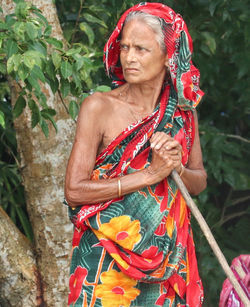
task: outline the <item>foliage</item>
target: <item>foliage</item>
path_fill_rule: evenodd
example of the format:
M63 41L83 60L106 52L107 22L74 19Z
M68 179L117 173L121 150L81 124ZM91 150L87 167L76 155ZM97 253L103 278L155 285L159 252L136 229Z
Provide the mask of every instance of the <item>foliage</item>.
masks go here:
M94 59L97 55L95 49L90 46L88 47L80 43L69 45L51 36L52 30L46 19L37 8L28 2L20 1L16 1L15 13L8 15L0 20L0 24L1 34L0 38L1 52L1 62L0 71L9 75L18 82L20 89L19 95L13 110L13 116L18 117L26 106L31 110L32 116L31 121L33 129L38 123L48 138L49 130L47 121L51 122L57 131L57 127L54 118L56 111L49 107L46 97L43 92L43 88L42 84L49 85L51 90L54 94L58 92L65 107L74 120L76 116L79 104L85 96L82 94L83 90L88 91L93 85L91 75L98 67ZM69 94L74 97L67 107L64 100ZM3 113L1 113L1 121L3 124ZM91 43L91 35L89 34L90 41Z
M249 234L249 217L250 183L248 162L246 158L249 154L249 106L250 94L249 79L250 55L248 51L250 46L250 33L249 8L247 0L214 0L180 1L168 0L163 2L184 16L194 42L194 62L201 72L201 86L206 94L199 109L201 142L205 167L208 174L208 188L195 199L212 230L215 237L229 262L236 256L243 253L249 253L247 246ZM4 74L6 65L12 77L23 82L24 87L12 112L18 117L26 103L31 110L33 118L33 126L39 124L47 136L48 132L46 121L53 120L54 111L47 106L40 88L41 83L49 84L53 93L58 92L72 117L76 118L80 102L91 91L109 89L100 87L100 84L110 84L105 75L102 66L102 48L122 12L139 1L104 0L100 2L96 0L74 0L68 1L56 0L58 15L67 41L63 44L51 36L50 26L38 10L26 2L18 1L15 14L8 17L0 22L0 38L2 42L0 71ZM193 227L200 270L204 283L206 298L204 306L217 306L220 290L225 276L194 220ZM3 116L5 114L5 128L1 128L1 134L7 142L0 147L1 160L6 164L10 153L8 146L16 156L14 136L11 125L9 104L3 104L1 98L0 124L4 125ZM9 210L19 204L22 197L18 197L8 204ZM0 184L6 184L7 180L0 172ZM6 189L6 194L5 199L10 197ZM11 144L6 146L8 140ZM32 57L36 58L35 64Z
M201 85L206 94L199 109L200 121L201 143L203 151L203 159L208 175L208 187L196 200L217 241L229 263L240 254L249 253L248 243L247 239L249 235L249 220L250 182L248 162L246 158L249 154L250 145L249 136L249 103L250 97L248 72L250 65L250 56L248 52L250 40L249 7L246 1L211 1L207 2L199 0L194 3L181 1L173 2L173 8L180 12L185 18L194 41L194 62L201 70ZM217 306L219 295L225 276L195 223L194 228L200 271L203 278L206 298L204 306Z
M0 140L1 138L0 147L0 204L9 215L15 223L25 234L31 241L33 239L33 235L31 226L27 216L25 205L24 188L23 190L22 180L19 171L17 155L17 147L15 134L15 130L13 129L12 112L9 99L9 89L5 78L1 75L0 82L0 110L5 116L5 124L4 129L0 124Z

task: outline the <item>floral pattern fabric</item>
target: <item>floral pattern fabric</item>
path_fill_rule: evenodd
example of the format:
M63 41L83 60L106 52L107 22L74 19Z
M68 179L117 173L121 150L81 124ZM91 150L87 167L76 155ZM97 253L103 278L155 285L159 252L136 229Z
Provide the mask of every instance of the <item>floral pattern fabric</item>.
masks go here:
M169 177L161 182L124 196L101 203L81 206L73 210L69 209L71 219L74 225L73 250L70 272L70 290L68 304L72 306L118 307L137 306L151 307L156 306L183 306L196 307L201 306L203 297L202 285L198 272L190 222L190 213L184 200L174 181ZM143 3L132 8L123 15L105 47L105 61L107 70L116 84L121 85L124 81L119 65L119 34L126 16L132 10L143 10L160 17L172 25L174 33L172 55L168 53L172 64L171 78L164 83L159 104L151 115L133 124L123 131L97 158L91 179L96 180L119 177L145 168L150 164L152 156L149 139L157 131L163 131L176 139L183 147L182 164L187 163L194 138L194 122L192 110L196 107L203 93L198 89L198 70L192 65L190 57L192 51L191 40L182 18L166 6L156 3ZM171 51L171 45L167 49Z

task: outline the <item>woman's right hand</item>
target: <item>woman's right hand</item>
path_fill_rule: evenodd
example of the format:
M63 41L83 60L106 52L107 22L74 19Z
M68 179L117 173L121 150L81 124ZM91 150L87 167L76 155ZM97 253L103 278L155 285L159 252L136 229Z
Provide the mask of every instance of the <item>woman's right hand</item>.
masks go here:
M181 164L182 153L182 148L180 144L170 136L163 132L156 132L151 138L150 142L152 151L152 161L148 168L146 169L149 175L149 180L150 178L152 184L159 182L165 178L171 173L174 168L179 168Z

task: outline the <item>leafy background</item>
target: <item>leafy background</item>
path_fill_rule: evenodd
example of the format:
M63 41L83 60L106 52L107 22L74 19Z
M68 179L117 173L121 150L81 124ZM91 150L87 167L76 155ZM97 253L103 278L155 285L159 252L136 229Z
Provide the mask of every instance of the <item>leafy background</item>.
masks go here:
M48 106L43 94L37 85L40 81L49 85L54 93L58 93L67 111L75 120L82 101L89 93L98 90L108 90L110 83L104 73L102 62L102 51L105 43L122 12L138 1L106 0L102 1L92 0L73 0L69 1L55 0L66 42L60 42L51 36L50 26L37 9L22 1L18 1L15 16L0 20L1 61L0 69L0 204L20 229L32 241L32 231L26 209L16 141L12 118L19 116L25 107L29 108L32 114L32 126L40 125L45 135L49 137L48 121L57 129L54 119L55 111ZM249 136L250 94L249 72L250 66L250 9L248 0L199 0L195 1L179 0L160 1L171 7L183 16L189 28L194 44L193 62L201 70L201 87L206 93L198 109L201 142L204 162L208 175L208 188L195 199L229 263L232 259L240 254L249 253L249 205L250 198L249 155L250 140ZM217 306L220 292L225 276L197 224L193 220L193 227L199 266L205 289L205 306ZM10 90L7 83L7 75L25 83L14 109L10 103ZM36 62L31 61L35 55Z

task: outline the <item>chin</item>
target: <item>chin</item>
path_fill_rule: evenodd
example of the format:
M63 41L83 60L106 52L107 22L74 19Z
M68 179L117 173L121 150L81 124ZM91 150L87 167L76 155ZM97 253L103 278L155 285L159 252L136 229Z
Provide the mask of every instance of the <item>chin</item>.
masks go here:
M124 78L127 83L134 84L140 84L144 82L146 80L143 80L140 78L128 76L125 76Z

